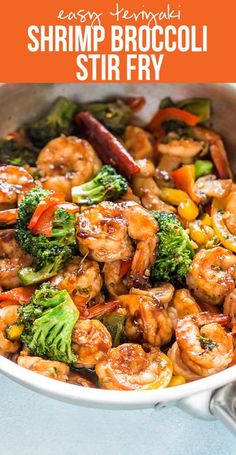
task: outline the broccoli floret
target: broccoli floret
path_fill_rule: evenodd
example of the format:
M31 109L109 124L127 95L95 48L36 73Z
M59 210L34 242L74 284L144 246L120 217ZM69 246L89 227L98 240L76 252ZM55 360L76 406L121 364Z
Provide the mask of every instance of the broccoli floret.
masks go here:
M108 165L104 165L100 170L96 177L92 180L82 185L78 186L72 188L72 201L80 205L89 205L96 204L104 200L109 200L114 201L126 191L128 187L128 184L124 177L117 173L115 169Z
M76 322L79 317L79 312L72 300L69 294L66 290L58 290L48 283L44 283L33 295L29 304L25 306L21 306L18 311L20 315L24 328L21 339L28 348L32 354L40 356L45 356L53 360L57 360L69 364L76 362L76 356L73 352L71 346L71 339L72 331Z
M52 237L47 237L42 234L34 235L28 227L29 222L39 202L45 198L50 192L39 187L36 187L29 192L22 201L19 208L18 218L16 228L16 236L20 244L24 251L32 256L34 260L33 267L27 267L20 270L19 275L22 284L26 285L38 283L46 280L55 275L74 254L76 249L75 230L75 214L70 214L61 208L56 211L53 221Z
M33 146L29 145L23 145L18 142L14 139L8 139L0 138L0 164L12 165L19 166L23 166L24 164L28 164L32 166L36 164L35 163L37 158L38 152Z
M158 235L159 239L159 243L157 247L157 256L151 272L152 280L154 281L167 281L176 284L183 285L194 254L192 246L187 232L174 214L160 211L153 211L152 213L159 225L159 230Z
M82 111L88 111L109 130L116 134L122 134L125 128L130 121L131 116L132 112L131 108L127 105L121 100L116 100L111 102L95 102L91 103L83 104L80 109Z
M37 207L39 203L40 202L50 194L51 192L42 188L38 186L37 186L27 193L27 194L23 199L19 207L18 219L18 223L21 227L26 229L31 219L33 214Z
M33 144L40 148L46 145L50 140L59 136L62 134L69 136L74 133L75 129L74 118L78 108L77 104L72 101L67 99L63 97L59 97L53 105L47 114L47 115L40 119L26 125L26 132Z

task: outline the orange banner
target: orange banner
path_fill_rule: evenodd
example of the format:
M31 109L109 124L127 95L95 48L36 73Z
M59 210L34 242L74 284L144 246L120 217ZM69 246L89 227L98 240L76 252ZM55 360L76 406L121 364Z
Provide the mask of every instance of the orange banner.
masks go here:
M24 0L20 1L4 1L1 5L0 32L1 82L8 82L138 82L151 82L155 81L168 82L236 82L236 66L234 62L236 44L235 33L235 15L236 9L235 0L227 0L223 2L212 0L146 0L114 1L88 0L84 1L66 0L43 0L39 1Z

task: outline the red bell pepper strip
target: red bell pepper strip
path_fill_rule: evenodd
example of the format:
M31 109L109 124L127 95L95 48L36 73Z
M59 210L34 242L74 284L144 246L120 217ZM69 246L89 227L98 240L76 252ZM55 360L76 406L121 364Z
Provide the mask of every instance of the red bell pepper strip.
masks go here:
M0 294L0 304L1 308L3 306L10 305L14 303L27 303L30 301L31 297L35 291L35 287L17 287L19 288L15 288L8 291L2 292Z
M83 136L93 147L96 152L99 156L103 163L112 165L114 167L122 174L128 178L129 178L134 174L140 173L140 169L138 165L124 147L112 133L111 133L98 121L88 112L82 112L76 115L76 122L79 128L79 131Z
M55 212L56 211L58 206L57 204L54 204L50 206L42 213L36 225L32 228L32 232L35 234L42 234L46 236L47 237L51 237L52 233L52 224Z
M198 197L194 191L195 173L195 166L193 165L183 165L183 166L176 170L171 172L171 175L175 183L177 188L182 190L188 194L192 200L198 204L200 202L200 198Z
M28 229L33 229L36 225L38 222L40 217L43 213L43 212L47 210L50 206L60 202L64 202L65 201L65 197L64 193L54 193L45 197L38 205L28 225Z
M36 225L33 227L32 232L35 234L42 234L46 236L47 237L51 237L52 235L53 224L53 220L55 213L59 208L63 208L65 210L69 213L75 213L79 211L80 209L77 205L70 203L65 203L67 202L63 203L57 203L50 206L43 212L38 221Z
M195 126L198 122L199 124L200 120L199 117L189 112L173 107L169 107L171 108L165 108L160 110L156 113L148 124L146 128L151 132L154 133L160 132L161 129L162 131L162 125L163 123L168 121L173 120L179 121L185 123L190 126Z

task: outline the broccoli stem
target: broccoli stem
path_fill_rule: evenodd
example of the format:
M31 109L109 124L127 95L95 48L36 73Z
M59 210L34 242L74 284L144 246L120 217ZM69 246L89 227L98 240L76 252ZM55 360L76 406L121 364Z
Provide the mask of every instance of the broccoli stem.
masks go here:
M32 267L26 267L21 269L18 273L18 275L22 284L26 286L29 285L33 285L47 280L54 276L57 272L59 270L60 266L59 267L60 258L58 258L56 262L51 264L46 264L44 267L37 271Z
M102 185L98 186L96 186L93 184L86 188L83 185L83 188L75 187L74 192L73 190L72 195L73 201L79 201L79 204L84 205L82 204L87 204L89 205L97 203L102 201L104 198L105 193L104 188Z
M213 164L211 161L207 160L196 160L195 163L195 178L197 179L200 177L211 174L213 170Z

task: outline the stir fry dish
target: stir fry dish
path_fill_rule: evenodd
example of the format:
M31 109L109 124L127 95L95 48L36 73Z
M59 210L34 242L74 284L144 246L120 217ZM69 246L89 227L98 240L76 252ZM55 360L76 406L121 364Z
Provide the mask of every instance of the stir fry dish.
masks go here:
M210 128L211 101L203 98L193 98L176 102L169 98L163 99L156 114L144 127L137 126L138 112L146 102L142 97L109 100L83 104L60 97L42 117L21 127L0 140L0 354L25 368L51 378L78 386L118 390L147 390L180 385L220 372L236 363L236 189L223 141L219 134Z

